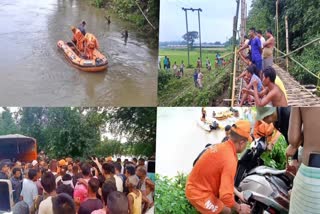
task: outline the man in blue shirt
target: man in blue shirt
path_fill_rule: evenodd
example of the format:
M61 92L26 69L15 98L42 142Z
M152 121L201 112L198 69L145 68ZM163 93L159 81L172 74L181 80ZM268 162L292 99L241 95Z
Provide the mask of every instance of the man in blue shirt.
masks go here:
M194 82L196 89L198 87L198 83L197 78L198 80L198 73L196 68L194 71L193 78L194 76Z
M21 169L19 168L13 168L12 174L14 175L10 178L12 185L12 187L14 191L13 193L13 197L14 203L15 203L19 202L21 190L22 190L22 181L20 179L21 173Z
M0 162L0 179L8 179L9 168L7 163L3 162Z
M78 28L85 37L86 32L85 28L86 22L84 21L82 21L78 27Z
M250 46L251 46L251 53L252 63L255 64L258 71L260 75L260 79L262 79L262 53L261 42L259 38L257 37L256 33L255 28L250 28L249 32L250 40L248 44L244 44L244 46L243 47L239 49L238 53L247 48Z

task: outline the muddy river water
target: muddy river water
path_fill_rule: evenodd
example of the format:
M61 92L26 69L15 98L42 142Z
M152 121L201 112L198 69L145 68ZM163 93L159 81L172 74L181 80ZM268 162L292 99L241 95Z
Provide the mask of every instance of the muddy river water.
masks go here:
M156 171L159 175L172 177L175 176L180 172L189 174L192 169L193 162L199 154L206 146L204 145L220 143L225 135L224 129L213 130L210 133L204 130L199 124L201 116L201 107L177 107L173 108L161 107L157 107L157 135L156 154L157 160ZM212 107L206 108L207 114L207 118L209 118L213 111L220 112L228 110L226 107ZM233 117L218 123L223 127L226 125L232 125L237 119ZM240 114L240 118L244 118L244 108L237 108Z
M98 9L90 5L90 1L86 0L0 0L0 43L2 47L0 57L0 105L5 106L95 106L99 105L126 106L147 106L156 105L157 74L157 50L150 49L132 26L118 19L115 15L111 15L111 24L108 25L104 16L108 14L106 10ZM107 72L97 73L86 73L73 68L65 59L63 54L57 50L56 44L58 40L68 40L72 39L71 25L78 26L82 19L87 22L86 31L94 34L100 42L100 50L108 57L109 67ZM130 32L126 46L121 36L121 32L126 29Z

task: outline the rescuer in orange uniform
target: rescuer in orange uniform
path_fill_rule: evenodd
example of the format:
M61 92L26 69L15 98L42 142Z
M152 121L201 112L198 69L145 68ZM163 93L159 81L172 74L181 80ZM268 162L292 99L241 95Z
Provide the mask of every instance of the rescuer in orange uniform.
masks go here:
M82 52L84 51L84 46L83 41L84 43L84 37L80 30L73 26L72 25L71 29L73 33L73 38L72 40L76 45L79 51Z
M98 41L94 35L90 33L86 33L84 41L85 43L85 53L88 59L94 59L94 51L95 49L99 49L99 45Z
M247 141L251 141L250 130L250 121L240 120L232 126L229 139L223 143L213 145L208 148L199 159L193 168L188 178L186 186L186 196L191 204L200 212L207 214L230 213L234 210L241 214L246 214L251 212L250 206L246 204L238 204L234 198L234 192L236 192L238 196L242 194L234 189L234 178L236 173L238 157L237 158L237 153L241 153L246 147Z

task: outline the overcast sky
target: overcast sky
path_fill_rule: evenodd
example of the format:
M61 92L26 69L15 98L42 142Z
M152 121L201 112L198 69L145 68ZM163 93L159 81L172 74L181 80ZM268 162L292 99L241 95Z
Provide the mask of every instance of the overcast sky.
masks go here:
M160 41L182 41L182 35L186 33L186 28L185 13L182 9L182 7L189 8L201 8L202 12L200 13L201 29L201 34L202 42L213 42L218 41L223 42L232 36L233 18L236 12L236 0L224 0L220 1L216 0L160 0L160 30L159 34ZM196 12L188 11L188 15L189 31L198 31L198 13ZM252 0L247 0L248 10L249 12ZM240 10L239 15L240 17Z

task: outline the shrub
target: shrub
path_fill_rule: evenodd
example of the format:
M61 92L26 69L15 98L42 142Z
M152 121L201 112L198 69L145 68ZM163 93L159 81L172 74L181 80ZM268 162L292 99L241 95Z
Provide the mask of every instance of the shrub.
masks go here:
M194 214L198 213L192 205L187 201L185 194L185 187L187 176L183 174L179 174L173 178L163 177L157 175L156 181L155 204L155 213L162 213L169 214L173 213L177 214L182 213Z

